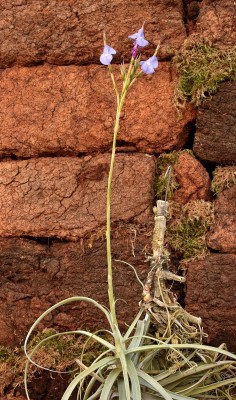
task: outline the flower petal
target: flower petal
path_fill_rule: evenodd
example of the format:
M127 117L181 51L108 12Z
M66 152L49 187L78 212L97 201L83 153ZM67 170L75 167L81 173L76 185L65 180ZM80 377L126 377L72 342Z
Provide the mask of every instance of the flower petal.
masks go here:
M144 37L144 27L142 26L138 31L138 32L128 37L135 40L135 45L136 43L139 47L143 47L149 44L149 43Z
M146 61L141 61L140 64L142 71L146 74L151 74L155 72L155 71L151 64L150 64Z
M114 54L116 54L116 51L111 47L107 45L105 45L103 49L103 52L101 56L100 57L100 62L104 65L109 65L111 62Z
M112 59L112 55L107 53L106 54L102 54L100 57L100 62L104 65L109 65L111 63Z
M153 56L149 58L148 61L152 64L153 68L157 68L158 66L158 60L156 56Z
M116 52L113 48L108 45L105 45L103 52L104 53L112 54L112 55L116 54Z
M152 57L145 61L141 61L140 64L142 71L146 74L151 74L155 72L155 68L159 67L158 66L158 61L156 56L152 56Z
M135 33L135 34L128 36L128 38L135 39L137 38L138 34L139 33Z
M141 47L144 47L148 45L150 43L143 37L139 36L138 38L137 36L136 42L135 40L136 44L137 44Z

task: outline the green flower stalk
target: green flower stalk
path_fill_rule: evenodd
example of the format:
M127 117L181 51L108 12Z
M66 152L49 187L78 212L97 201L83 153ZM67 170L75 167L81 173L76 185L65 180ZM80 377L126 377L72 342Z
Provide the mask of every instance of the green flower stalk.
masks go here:
M121 65L121 76L123 83L121 93L119 93L112 67L110 63L112 60L112 55L117 53L115 50L106 44L106 38L104 33L104 49L100 59L101 63L108 66L115 93L116 94L117 104L116 114L114 126L112 150L108 180L107 191L107 215L106 213L107 221L106 239L107 241L107 257L108 279L108 290L109 304L113 323L118 326L115 308L115 300L113 287L112 268L111 241L111 194L112 180L115 161L116 147L117 137L119 130L121 113L123 108L128 90L133 84L143 73L150 74L154 73L154 68L157 68L158 64L156 54L146 61L140 62L140 57L138 57L136 52L132 52L131 60L127 72L124 64ZM141 28L142 42L141 42L139 36L139 44L135 43L138 39L135 39L134 48L142 48L141 44L143 41L143 46L149 43L144 39L143 32ZM142 71L138 70L139 66L142 66Z

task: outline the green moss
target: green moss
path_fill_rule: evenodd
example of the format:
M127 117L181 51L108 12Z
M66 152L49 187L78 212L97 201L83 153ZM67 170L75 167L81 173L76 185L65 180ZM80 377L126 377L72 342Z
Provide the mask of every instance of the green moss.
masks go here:
M236 185L236 166L227 167L229 166L225 167L216 167L216 168L213 173L213 179L211 185L211 189L213 193L217 196L224 190Z
M206 235L213 220L213 207L212 203L201 200L197 200L188 203L184 206L178 205L177 210L172 210L172 216L167 227L167 241L171 247L181 255L182 261L186 261L194 259L206 254L207 252Z
M181 49L174 58L173 61L177 68L179 78L179 82L177 92L177 101L180 105L182 102L189 101L197 106L217 90L219 83L226 80L236 81L236 48L222 50L213 45L208 40L193 36L193 39L189 40Z
M69 371L68 378L72 377L72 372L79 368L75 360L78 359L86 366L91 364L101 352L105 350L102 345L92 339L87 342L85 347L86 338L76 335L62 335L45 342L37 351L33 358L35 362L44 367L55 370L59 372L65 371ZM13 349L2 346L0 348L0 395L7 387L12 393L18 387L23 387L24 371L26 359L23 348L17 348ZM52 329L46 329L41 333L37 334L31 341L28 349L29 353L38 344L44 339L58 332ZM29 365L28 381L32 381L40 372L34 365Z
M187 217L184 217L178 225L171 229L170 228L171 237L169 241L170 245L177 251L181 253L183 258L186 260L196 256L197 253L201 253L205 251L206 247L204 237L206 233L205 227L203 226L202 221L196 220L191 220Z
M87 340L85 336L70 334L72 335L64 335L58 336L49 340L43 344L37 352L34 358L37 363L46 367L51 368L54 364L57 370L63 370L67 369L72 365L74 369L75 359L78 358L86 365L90 365L101 352L105 350L98 342L92 339ZM31 342L29 347L29 351L35 347L39 343L44 339L49 337L57 332L52 329L45 329L43 332L36 335ZM48 365L45 365L45 361ZM83 359L82 361L81 356Z
M6 361L10 358L12 353L11 349L7 348L3 346L0 346L0 362L5 361Z
M187 152L194 157L193 152L187 149L182 151L174 151L170 153L164 153L160 155L157 159L156 168L155 189L156 199L163 200L165 196L166 188L168 180L168 176L165 176L167 169L170 165L172 168L172 172L168 192L168 200L171 200L173 197L174 191L179 188L179 184L176 178L173 170L174 166L178 161L179 155L183 152Z

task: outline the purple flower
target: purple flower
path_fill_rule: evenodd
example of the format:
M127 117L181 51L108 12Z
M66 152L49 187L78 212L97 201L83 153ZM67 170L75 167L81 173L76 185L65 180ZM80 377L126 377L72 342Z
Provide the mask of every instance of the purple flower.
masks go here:
M139 47L143 47L149 44L149 43L144 37L144 27L142 26L137 33L134 34L128 37L135 40L135 45L136 43Z
M114 54L116 54L116 51L111 47L107 45L105 45L103 51L102 55L100 57L100 62L104 65L109 65L111 62Z
M156 56L152 56L152 57L145 61L141 61L140 64L142 71L146 74L151 74L155 72L155 68L159 67L158 66L158 61Z

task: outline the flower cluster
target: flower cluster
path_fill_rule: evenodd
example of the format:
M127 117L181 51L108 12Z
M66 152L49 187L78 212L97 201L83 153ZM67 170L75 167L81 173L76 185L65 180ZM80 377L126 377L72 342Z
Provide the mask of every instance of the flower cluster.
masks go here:
M131 54L134 59L137 58L140 49L146 46L150 43L145 39L144 34L144 27L143 26L138 30L139 31L128 37L134 40L132 49ZM141 61L140 64L141 70L146 74L151 74L155 72L155 70L158 66L158 61L156 56L154 53L154 55L145 61ZM105 43L102 55L100 57L100 62L104 65L110 65L111 62L114 54L116 54L116 52L113 48L106 44Z

